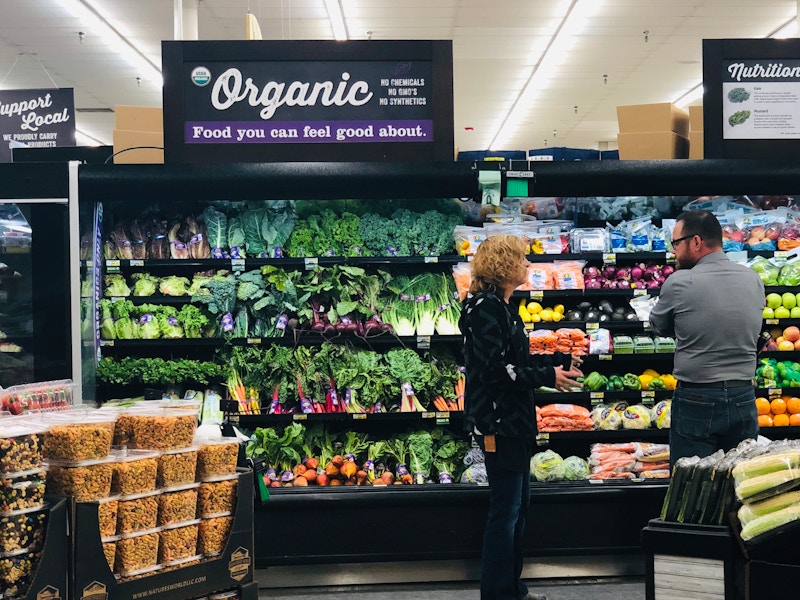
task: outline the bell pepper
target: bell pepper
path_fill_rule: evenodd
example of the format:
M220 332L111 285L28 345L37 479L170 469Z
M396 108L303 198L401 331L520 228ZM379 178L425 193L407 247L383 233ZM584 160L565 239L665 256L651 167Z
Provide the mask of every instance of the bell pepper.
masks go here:
M652 377L653 378L659 377L660 375L658 372L653 369L646 369L643 373L643 375L648 375Z
M608 378L596 371L595 371L588 374L585 378L583 384L585 389L591 391L600 391L606 389L608 382Z
M652 390L662 390L667 389L665 384L661 377L654 377L650 382L648 387Z
M615 391L624 390L625 386L623 378L618 375L611 375L608 379L607 389L610 391Z
M641 389L646 390L650 389L649 387L650 383L654 377L654 376L644 373L638 377L641 383Z
M642 383L637 375L633 373L627 373L622 377L624 387L629 390L638 390L642 389Z
M677 386L677 381L675 377L671 374L666 374L661 376L661 378L665 385L667 390L675 390Z

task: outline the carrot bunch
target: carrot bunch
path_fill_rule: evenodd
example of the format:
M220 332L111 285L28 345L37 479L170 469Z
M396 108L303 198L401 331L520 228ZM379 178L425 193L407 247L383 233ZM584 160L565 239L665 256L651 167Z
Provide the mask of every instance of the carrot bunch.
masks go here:
M239 374L235 368L231 368L226 385L230 398L238 403L239 411L240 414L251 414L252 412L250 403L248 401L248 397L247 392Z
M441 394L434 397L432 402L436 410L443 412L460 411L464 410L465 379L462 373L456 380L454 385L455 399L446 398Z

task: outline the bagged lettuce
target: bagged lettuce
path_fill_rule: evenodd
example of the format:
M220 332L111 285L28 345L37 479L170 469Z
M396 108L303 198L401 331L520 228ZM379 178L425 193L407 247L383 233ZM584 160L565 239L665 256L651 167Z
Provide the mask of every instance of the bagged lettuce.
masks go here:
M556 481L563 480L565 475L564 462L563 458L557 453L549 449L532 456L530 463L530 472L537 481Z
M572 455L563 460L564 478L569 481L585 480L589 478L590 471L588 463L585 459Z

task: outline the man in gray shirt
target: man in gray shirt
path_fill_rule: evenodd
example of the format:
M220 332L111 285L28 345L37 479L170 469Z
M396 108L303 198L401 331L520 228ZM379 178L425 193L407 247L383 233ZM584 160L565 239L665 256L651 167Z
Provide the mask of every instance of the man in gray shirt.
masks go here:
M662 286L658 301L650 314L650 322L657 333L676 337L676 348L673 373L678 382L671 404L670 455L671 463L684 456L707 456L719 449L728 450L743 440L758 436L758 425L753 381L757 360L757 342L761 330L765 300L764 286L758 275L747 267L731 262L722 251L722 230L717 218L709 211L689 211L677 216L672 242L678 268Z

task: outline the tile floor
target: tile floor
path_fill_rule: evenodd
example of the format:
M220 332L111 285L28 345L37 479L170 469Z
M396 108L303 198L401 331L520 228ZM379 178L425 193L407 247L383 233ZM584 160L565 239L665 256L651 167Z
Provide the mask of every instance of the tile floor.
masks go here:
M308 600L323 597L328 600L478 600L479 595L477 582L464 583L442 583L403 585L399 584L385 585L366 585L342 587L259 589L259 600ZM547 580L537 579L530 582L529 587L532 592L547 594L548 600L645 600L645 584L643 578L632 577L630 578L619 578Z

